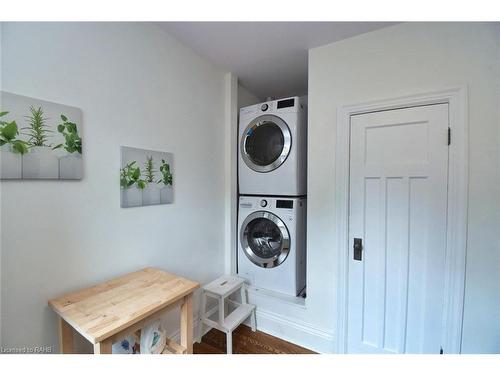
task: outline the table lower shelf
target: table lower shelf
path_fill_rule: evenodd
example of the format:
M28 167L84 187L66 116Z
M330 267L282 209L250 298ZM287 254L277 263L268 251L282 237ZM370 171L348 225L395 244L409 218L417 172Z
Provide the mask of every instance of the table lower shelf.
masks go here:
M165 347L162 352L161 354L186 354L187 352L187 348L168 338L166 338L166 342ZM134 336L137 342L140 342L141 331L136 331L138 332L135 332Z
M187 349L174 341L167 338L166 341L166 345L162 353L163 354L185 354L187 353Z

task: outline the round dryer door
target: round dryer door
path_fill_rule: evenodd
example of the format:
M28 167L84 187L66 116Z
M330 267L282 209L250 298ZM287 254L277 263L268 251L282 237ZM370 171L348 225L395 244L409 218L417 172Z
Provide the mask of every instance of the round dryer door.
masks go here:
M265 115L258 117L247 126L242 136L240 147L242 157L247 166L255 171L263 173L273 171L283 164L289 154L291 147L291 133L286 123L279 117L272 115Z
M242 224L240 236L241 245L248 259L259 267L268 268L276 267L283 263L289 254L290 246L290 237L288 229L280 218L270 212L264 211L258 211L249 215Z

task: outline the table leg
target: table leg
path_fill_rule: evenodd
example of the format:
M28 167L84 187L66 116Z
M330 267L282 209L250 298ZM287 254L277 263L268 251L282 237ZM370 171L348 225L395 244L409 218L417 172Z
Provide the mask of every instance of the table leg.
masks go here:
M110 339L106 339L106 340L94 344L94 354L112 354L112 342Z
M184 301L181 307L181 345L186 348L186 354L193 354L193 323L192 300L192 294L184 297Z
M74 352L73 339L73 328L63 319L59 316L59 338L60 354L70 354Z

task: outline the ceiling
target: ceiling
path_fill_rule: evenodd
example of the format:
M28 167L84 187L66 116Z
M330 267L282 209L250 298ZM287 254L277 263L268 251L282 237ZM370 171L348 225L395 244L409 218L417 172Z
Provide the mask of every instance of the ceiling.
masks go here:
M238 76L240 84L261 99L272 96L277 98L294 95L302 95L307 93L307 77L308 49L344 39L395 24L387 22L160 22L159 26L183 43L218 66Z

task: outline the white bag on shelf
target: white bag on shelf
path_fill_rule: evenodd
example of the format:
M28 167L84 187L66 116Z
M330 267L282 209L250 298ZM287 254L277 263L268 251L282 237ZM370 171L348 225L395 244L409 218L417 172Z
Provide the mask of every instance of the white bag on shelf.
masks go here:
M160 320L157 320L152 323L144 328L141 332L140 349L140 354L161 354L165 347L166 343L166 334L161 325Z

